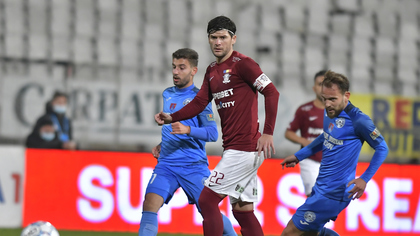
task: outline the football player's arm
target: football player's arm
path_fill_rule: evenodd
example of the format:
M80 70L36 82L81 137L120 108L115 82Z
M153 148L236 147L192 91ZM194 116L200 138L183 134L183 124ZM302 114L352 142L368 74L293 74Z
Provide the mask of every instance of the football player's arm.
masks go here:
M213 142L217 141L218 136L217 125L214 119L214 118L211 107L211 103L209 103L205 110L197 116L199 124L199 127L190 126L190 131L189 136L195 138L208 142Z
M370 163L368 167L365 171L360 177L362 179L367 183L373 176L387 157L389 149L383 137L375 126L372 121L369 117L365 116L364 119L359 119L359 121L355 123L355 130L358 135L362 137L362 139L366 141L375 151Z
M322 150L324 140L325 140L324 134L321 134L313 141L307 146L301 149L297 152L296 151L295 155L299 161L301 161L308 157L313 155Z
M300 129L302 121L303 113L301 108L298 108L295 113L294 119L290 123L285 132L285 138L294 143L300 144L303 147L307 146L311 141L297 134L296 131Z

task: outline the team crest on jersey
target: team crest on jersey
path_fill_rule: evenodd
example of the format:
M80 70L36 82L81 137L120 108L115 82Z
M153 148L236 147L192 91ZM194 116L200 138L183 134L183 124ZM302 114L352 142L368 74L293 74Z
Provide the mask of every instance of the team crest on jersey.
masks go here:
M241 60L241 58L237 57L233 57L232 61L235 62L237 62Z
M306 211L304 214L304 217L305 221L309 222L309 223L313 222L316 218L316 214L314 212L310 211Z
M336 124L337 128L342 128L343 127L345 123L345 119L343 118L338 118L338 120L337 118L335 122Z
M175 103L171 103L170 105L170 109L172 112L175 108L177 104Z
M330 123L328 127L328 131L331 132L332 132L333 128L334 128L334 124L330 122Z
M192 100L192 98L188 98L184 100L183 103L184 106L191 102Z
M231 75L227 73L228 74L224 74L223 77L223 81L221 81L225 84L229 83L230 81L229 77L231 76Z

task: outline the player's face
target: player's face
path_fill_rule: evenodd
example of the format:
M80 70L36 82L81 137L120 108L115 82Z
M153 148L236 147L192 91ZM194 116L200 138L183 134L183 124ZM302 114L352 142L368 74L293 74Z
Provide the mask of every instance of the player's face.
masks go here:
M231 54L233 51L233 45L235 44L236 40L236 35L233 35L233 37L229 34L227 30L219 30L209 35L208 40L209 38L210 49L211 47L212 52L217 59L217 62L220 63L224 61L228 58L229 58Z
M324 76L318 76L317 78L316 76L314 83L313 90L316 95L316 98L321 101L322 101L321 90L322 92L322 83L324 79Z
M343 94L336 84L333 84L331 88L330 88L323 86L322 87L321 95L325 106L326 112L329 118L333 118L338 116L340 114L347 104L350 96L350 92L348 92L348 91Z
M192 67L187 59L181 58L179 59L173 58L172 67L173 67L172 71L173 77L173 81L174 85L181 89L189 86L193 84L193 78L197 71L197 67Z

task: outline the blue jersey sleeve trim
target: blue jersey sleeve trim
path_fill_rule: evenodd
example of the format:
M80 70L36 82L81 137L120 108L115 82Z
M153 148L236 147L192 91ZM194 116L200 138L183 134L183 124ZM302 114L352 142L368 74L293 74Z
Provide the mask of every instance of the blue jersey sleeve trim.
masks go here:
M324 134L321 134L307 146L295 153L295 155L300 162L308 157L313 155L318 152L322 150L324 139Z
M365 172L364 172L360 178L361 178L367 183L371 179L385 159L387 157L389 149L385 141L382 141L380 144L375 147L375 152L369 165Z

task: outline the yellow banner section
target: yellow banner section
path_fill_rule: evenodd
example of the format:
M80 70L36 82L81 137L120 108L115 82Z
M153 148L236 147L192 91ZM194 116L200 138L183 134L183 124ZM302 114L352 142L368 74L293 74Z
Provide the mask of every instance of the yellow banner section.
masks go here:
M398 96L381 96L361 94L352 94L350 100L353 104L366 114L369 115L387 142L390 151L388 157L394 159L399 159L401 158L406 160L414 158L420 159L420 98L413 98ZM373 151L366 142L362 149L362 154L373 155Z

